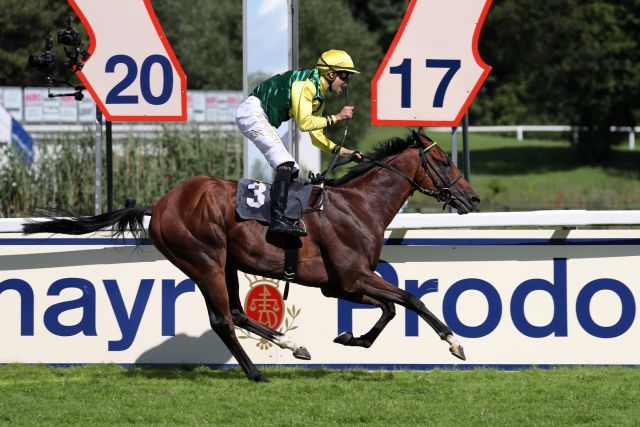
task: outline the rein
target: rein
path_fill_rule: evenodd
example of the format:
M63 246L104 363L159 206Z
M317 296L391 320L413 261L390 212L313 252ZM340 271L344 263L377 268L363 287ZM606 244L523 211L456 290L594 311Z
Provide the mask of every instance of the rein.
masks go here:
M447 204L457 199L456 198L450 188L454 186L462 177L461 173L448 184L440 188L439 189L436 181L429 173L428 162L426 158L426 153L438 143L434 142L425 148L423 147L419 147L420 159L420 165L425 167L425 173L417 182L409 177L401 171L390 164L377 160L371 161L378 166L393 172L409 182L413 188L410 195L412 195L416 190L421 193L435 198L442 203ZM423 187L421 184L424 179L429 174L438 190L433 190Z
M438 144L433 142L426 147L419 147L420 161L420 166L424 166L425 172L421 179L416 180L412 179L403 172L390 164L377 160L371 160L363 156L363 161L372 163L380 167L391 171L407 181L413 186L410 196L416 191L435 198L440 202L446 205L458 199L454 195L451 189L462 177L462 173L455 177L452 181L440 188L438 188L437 182L441 180L439 176L437 181L434 179L434 175L430 175L426 153ZM326 175L336 167L345 165L351 162L357 154L355 153L340 160L336 161L336 157L328 169L318 174L309 173L309 178L312 184L316 185L319 184L323 186L326 179ZM438 190L432 190L421 185L422 182L428 174Z
M346 120L345 127L342 140L339 146L336 150L335 155L328 169L322 172L321 176L325 177L326 176L333 171L335 167L341 166L351 161L353 157L350 157L347 161L343 163L338 161L340 154L341 150L343 147L347 137L349 120ZM345 105L346 107L349 103L348 86L345 90Z

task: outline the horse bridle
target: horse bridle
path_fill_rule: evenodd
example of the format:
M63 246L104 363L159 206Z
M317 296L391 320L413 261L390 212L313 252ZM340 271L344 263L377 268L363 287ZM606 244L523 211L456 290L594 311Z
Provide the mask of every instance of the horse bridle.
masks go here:
M420 162L419 167L424 167L424 174L420 179L416 180L409 177L401 171L390 164L376 160L371 160L376 165L389 170L397 174L409 182L413 187L410 195L412 195L416 190L423 194L434 197L440 202L445 204L449 204L457 199L454 195L451 189L463 176L459 173L451 182L441 187L438 186L438 182L443 181L439 175L437 181L432 174L431 175L426 153L438 144L435 141L425 147L420 143L418 148L420 157ZM422 186L422 182L426 176L429 176L437 189L433 190ZM419 173L416 170L416 175Z

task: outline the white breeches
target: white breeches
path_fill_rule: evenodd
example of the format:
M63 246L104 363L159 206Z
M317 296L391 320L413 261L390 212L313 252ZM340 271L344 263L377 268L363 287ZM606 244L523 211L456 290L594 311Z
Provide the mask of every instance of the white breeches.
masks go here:
M274 127L270 125L266 114L261 105L260 101L257 97L251 96L239 105L236 114L236 123L241 132L249 139L250 139L265 157L270 166L275 170L279 165L285 162L294 162L294 171L300 169L294 159L288 151Z

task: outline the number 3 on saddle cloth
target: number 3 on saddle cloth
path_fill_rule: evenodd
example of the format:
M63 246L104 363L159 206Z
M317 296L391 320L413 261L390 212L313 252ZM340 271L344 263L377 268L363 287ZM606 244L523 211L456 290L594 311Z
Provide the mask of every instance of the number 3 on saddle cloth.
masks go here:
M238 182L236 204L236 211L241 218L247 220L256 220L271 224L270 191L271 185L265 182L243 178ZM301 220L305 212L309 212L322 210L322 189L302 179L297 178L291 183L288 195L287 207L285 214L286 217L293 220Z
M236 211L240 218L247 220L256 220L271 224L270 193L270 185L264 182L243 178L238 182L236 204ZM323 210L323 187L313 185L309 182L298 178L291 183L289 190L285 215L289 219L302 221L303 213ZM290 237L285 240L284 248L285 252L285 258L283 276L286 282L284 294L284 300L288 298L289 282L295 280L298 259L301 242L299 237Z

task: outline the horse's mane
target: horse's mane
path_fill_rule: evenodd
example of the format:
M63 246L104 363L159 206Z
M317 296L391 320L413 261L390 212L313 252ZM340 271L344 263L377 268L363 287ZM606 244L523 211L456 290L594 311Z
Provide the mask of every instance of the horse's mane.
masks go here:
M392 155L397 154L403 151L408 147L414 144L413 136L410 134L405 138L393 137L383 141L371 151L365 154L365 157L370 160L381 160ZM353 167L343 176L339 178L326 180L325 182L327 186L339 186L346 183L363 174L376 166L374 162L368 161L359 164Z

